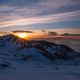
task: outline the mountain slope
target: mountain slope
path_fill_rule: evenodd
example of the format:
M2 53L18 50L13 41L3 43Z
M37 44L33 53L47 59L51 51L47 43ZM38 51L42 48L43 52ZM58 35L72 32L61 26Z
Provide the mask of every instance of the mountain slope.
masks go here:
M21 39L16 36L15 36L11 34L10 35L6 35L2 37L0 37L0 51L6 52L7 54L12 56L21 58L22 56L26 56L27 59L27 57L31 58L37 56L42 56L48 59L49 60L53 61L55 59L61 59L65 60L66 59L70 59L75 58L80 56L80 54L77 52L73 50L69 47L65 45L59 44L59 45L52 42L45 41L41 40L37 41L36 40L26 41L25 39Z
M0 80L55 80L53 79L57 80L61 79L62 80L80 80L80 53L79 53L75 51L69 47L65 45L61 44L55 44L55 43L42 40L33 40L27 41L23 39L18 38L17 36L11 35L7 35L0 37Z

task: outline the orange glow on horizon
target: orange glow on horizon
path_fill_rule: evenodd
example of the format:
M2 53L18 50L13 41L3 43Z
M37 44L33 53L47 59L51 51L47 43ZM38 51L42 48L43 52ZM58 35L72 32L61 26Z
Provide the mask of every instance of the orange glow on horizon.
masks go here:
M21 33L16 33L13 35L19 36L17 37L26 39L28 38L28 34L23 32L19 32Z

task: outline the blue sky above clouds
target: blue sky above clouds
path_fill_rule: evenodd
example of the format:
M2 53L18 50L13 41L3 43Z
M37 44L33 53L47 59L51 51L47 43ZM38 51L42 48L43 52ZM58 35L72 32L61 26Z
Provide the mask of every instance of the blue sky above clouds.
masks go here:
M80 27L80 0L0 0L0 30L5 30L10 29L10 30L14 28L14 29L18 28L25 29L41 29L45 28L45 29L66 28L75 28L79 29Z

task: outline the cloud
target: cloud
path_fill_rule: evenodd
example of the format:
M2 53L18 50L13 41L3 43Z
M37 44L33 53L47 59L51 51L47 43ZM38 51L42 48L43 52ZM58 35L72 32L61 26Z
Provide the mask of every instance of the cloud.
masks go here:
M57 36L59 34L57 32L49 31L48 30L48 35L51 36Z
M14 33L22 32L29 33L35 33L32 31L28 31L20 30L11 31Z
M0 27L14 26L21 25L29 25L33 24L46 23L44 24L49 23L57 23L63 21L67 21L80 20L79 18L80 16L80 0L0 0Z
M63 33L65 34L61 34L61 36L80 36L80 34L75 34L67 33Z
M16 0L18 1L14 0L0 0L0 15L1 17L5 17L10 15L14 15L23 17L28 18L26 17L40 16L41 15L42 16L52 14L60 13L69 12L69 11L72 12L70 11L80 10L80 0Z
M10 20L8 17L9 21L4 21L0 23L1 26L3 27L10 26L23 25L37 24L40 23L49 23L53 22L53 23L57 22L66 21L75 20L79 20L80 18L79 19L80 13L80 11L75 11L71 12L63 13L57 14L53 14L45 16L40 16L28 18L19 18L19 20L17 16L15 20L11 20L11 18L14 16L10 16Z

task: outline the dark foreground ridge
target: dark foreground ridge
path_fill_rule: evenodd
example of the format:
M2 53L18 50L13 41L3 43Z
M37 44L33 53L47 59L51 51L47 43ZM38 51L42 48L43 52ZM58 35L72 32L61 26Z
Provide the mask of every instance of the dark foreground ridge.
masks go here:
M61 44L55 44L55 43L43 40L34 40L26 41L28 40L18 38L18 37L11 34L9 35L7 35L0 37L0 62L3 67L6 67L10 65L8 62L11 60L12 61L16 60L16 61L18 60L33 61L48 62L46 61L53 62L56 60L72 61L74 61L78 60L79 63L80 61L80 53L79 53L75 51L69 47L65 45ZM5 63L7 64L2 64Z

